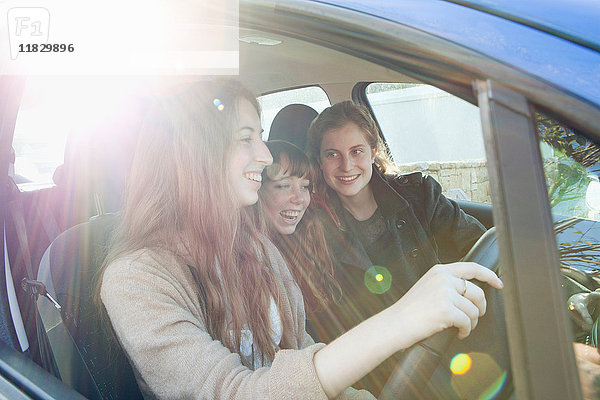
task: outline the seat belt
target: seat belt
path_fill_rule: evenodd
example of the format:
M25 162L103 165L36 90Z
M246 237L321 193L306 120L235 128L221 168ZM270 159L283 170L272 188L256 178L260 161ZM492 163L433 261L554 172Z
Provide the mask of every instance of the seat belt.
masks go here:
M42 367L55 376L60 379L60 374L37 306L37 300L40 295L48 298L55 306L58 310L62 310L60 306L47 292L43 283L34 279L31 257L28 242L24 217L22 207L19 196L20 191L13 179L9 178L10 192L11 198L8 203L9 213L13 220L19 245L19 251L24 261L27 276L22 279L21 286L32 298L35 317L36 335L38 343L39 354Z

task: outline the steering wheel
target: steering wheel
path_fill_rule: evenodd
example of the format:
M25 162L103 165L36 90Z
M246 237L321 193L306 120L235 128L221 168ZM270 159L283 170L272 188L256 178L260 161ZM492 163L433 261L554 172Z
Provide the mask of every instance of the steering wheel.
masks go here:
M502 297L501 293L493 288L483 287L487 301L487 312L479 321L478 325L465 340L458 340L456 336L457 332L456 328L448 329L433 336L415 345L406 351L405 355L397 365L381 392L379 399L386 400L401 398L411 399L434 398L462 398L463 394L457 394L451 387L452 372L448 368L450 358L455 354L477 352L488 354L501 371L509 372L510 366ZM491 228L478 240L462 261L476 262L497 272L498 264L498 250L495 233L495 228ZM499 391L503 393L510 390L508 385L504 384ZM510 374L506 373L507 380Z

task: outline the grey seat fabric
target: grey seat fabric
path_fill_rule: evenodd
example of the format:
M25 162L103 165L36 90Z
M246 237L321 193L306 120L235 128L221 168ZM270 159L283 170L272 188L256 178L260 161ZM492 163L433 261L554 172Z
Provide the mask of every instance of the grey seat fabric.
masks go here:
M318 113L312 108L303 104L290 104L281 109L277 114L274 119L271 126L268 139L271 140L284 140L293 143L301 149L306 150L308 130L312 121L317 117Z
M93 300L94 289L96 284L96 274L104 259L107 247L107 242L118 217L114 214L107 214L70 228L55 239L45 253L40 264L38 280L44 282L48 291L62 306L61 313L46 299L40 299L39 304L40 311L63 381L90 399L143 399L131 367L123 351L100 321L100 314Z

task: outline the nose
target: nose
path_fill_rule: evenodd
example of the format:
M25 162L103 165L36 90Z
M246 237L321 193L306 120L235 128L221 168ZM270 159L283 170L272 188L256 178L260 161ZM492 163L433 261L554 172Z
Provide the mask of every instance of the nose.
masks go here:
M347 156L343 156L342 159L342 167L343 171L350 171L353 167L353 161L351 157Z
M294 204L302 204L304 201L304 199L301 192L301 188L298 186L294 186L292 189L291 197L290 201Z
M255 161L262 165L267 166L272 164L273 160L272 156L268 148L263 140L259 140L255 149L255 158L254 156Z

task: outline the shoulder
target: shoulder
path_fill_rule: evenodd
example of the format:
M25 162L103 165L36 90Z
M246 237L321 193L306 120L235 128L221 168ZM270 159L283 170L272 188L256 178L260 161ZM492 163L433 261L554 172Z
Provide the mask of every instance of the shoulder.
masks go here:
M420 172L412 172L414 173L390 175L383 175L382 179L388 184L397 192L402 196L419 195L424 195L422 194L430 195L441 194L442 189L440 184L430 175L426 175Z
M411 172L413 173L404 174L384 175L383 178L387 183L393 186L398 188L402 188L413 189L418 188L422 189L434 187L439 187L440 185L432 176L424 174L421 172Z
M142 249L118 258L107 266L102 277L100 292L102 299L105 304L109 299L130 297L135 293L146 293L146 296L150 292L168 294L176 293L193 292L191 272L183 260L170 252L151 249Z
M384 178L388 183L399 186L403 186L422 185L426 177L420 172L412 172L414 173L403 174L383 175Z
M161 276L162 275L178 275L183 268L183 261L170 252L152 249L141 249L118 258L108 265L104 273L103 282L109 281L116 278L121 278L130 276L135 277L143 276L145 274Z

